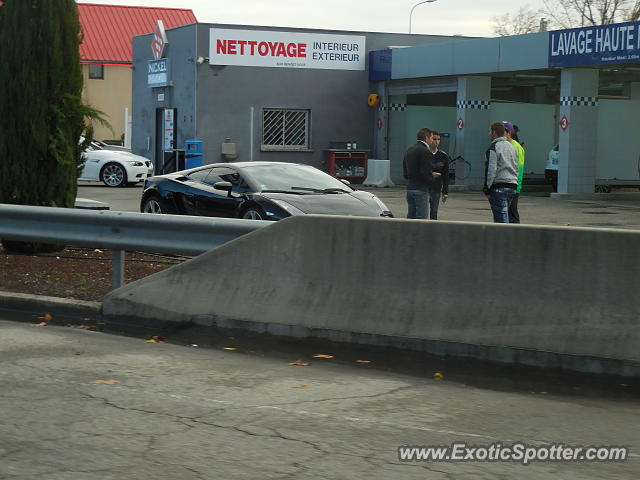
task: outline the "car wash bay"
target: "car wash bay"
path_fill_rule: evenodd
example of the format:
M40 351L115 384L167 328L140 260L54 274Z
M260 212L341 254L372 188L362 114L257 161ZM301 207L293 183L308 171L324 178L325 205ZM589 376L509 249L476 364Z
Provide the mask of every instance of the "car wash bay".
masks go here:
M383 94L384 104L377 114L386 123L388 143L379 147L388 148L393 180L402 180L402 158L406 146L414 142L416 130L425 126L450 134L448 142L442 146L456 159L456 183L476 186L482 183L483 155L489 141L488 130L492 122L507 120L517 125L526 151L525 178L542 178L549 151L556 145L560 144L559 181L558 192L566 194L593 193L596 185L640 185L640 136L633 134L640 100L640 65L636 47L622 53L622 44L618 45L618 54L613 56L597 38L614 37L620 30L640 32L640 22L490 39L474 39L443 45L424 46L391 50L392 59L387 79L377 82L379 91ZM567 49L558 52L558 39L579 35L586 36L591 31L591 56Z

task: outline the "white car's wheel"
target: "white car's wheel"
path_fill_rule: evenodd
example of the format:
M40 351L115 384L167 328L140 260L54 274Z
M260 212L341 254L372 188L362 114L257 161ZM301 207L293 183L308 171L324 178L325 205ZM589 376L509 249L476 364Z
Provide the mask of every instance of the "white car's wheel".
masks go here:
M106 186L111 187L121 187L127 183L127 175L125 169L120 165L116 163L109 163L104 166L100 174L100 179Z

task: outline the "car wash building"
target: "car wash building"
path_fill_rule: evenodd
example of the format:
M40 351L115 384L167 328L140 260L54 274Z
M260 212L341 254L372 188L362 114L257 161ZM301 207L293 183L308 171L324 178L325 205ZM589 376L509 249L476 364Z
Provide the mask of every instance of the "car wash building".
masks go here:
M328 154L351 150L347 155L363 155L380 158L374 149L375 137L382 130L374 129L378 102L367 103L373 83L369 79L369 55L371 51L392 48L455 42L463 37L435 36L204 24L193 24L165 30L160 23L153 34L138 36L133 39L132 151L153 159L158 172L224 161L279 161L303 163L325 168Z
M406 147L415 142L416 130L427 125L443 133L442 148L450 153L456 183L478 188L481 184L490 123L505 120L518 125L526 153L525 179L543 179L550 150L559 149L558 190L560 194L587 194L619 185L640 185L640 135L636 134L640 97L640 21L499 38L470 38L206 24L188 25L133 38L133 150L153 159L159 171L178 167L167 163L176 152L186 151L185 167L201 162L274 160L310 164L327 170L327 157L351 146L350 157L362 153L373 159L387 159L392 180L402 184L402 160Z
M454 162L456 184L482 185L485 151L489 142L488 132L491 122L507 120L517 125L526 152L525 177L540 177L544 174L548 153L559 145L558 194L591 194L595 190L605 191L616 185L640 185L640 137L638 129L638 113L640 109L640 21L508 37L472 39L435 45L424 45L403 49L386 49L372 53L370 73L376 91L390 108L377 110L375 124L384 131L375 137L375 149L391 161L392 179L401 181L403 151L414 140L416 130L425 125L450 134L448 149Z

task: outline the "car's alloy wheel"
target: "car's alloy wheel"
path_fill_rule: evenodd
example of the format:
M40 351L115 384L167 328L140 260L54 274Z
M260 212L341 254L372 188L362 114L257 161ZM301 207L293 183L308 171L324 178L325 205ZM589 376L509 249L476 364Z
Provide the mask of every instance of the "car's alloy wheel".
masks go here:
M117 164L113 163L108 163L103 169L101 173L101 178L104 184L110 187L120 187L126 183L126 173L123 167Z
M158 201L157 199L152 197L152 198L147 199L144 204L143 213L161 214L164 213L162 207Z
M261 220L264 218L262 212L254 208L249 208L243 213L242 218L245 219L257 220Z

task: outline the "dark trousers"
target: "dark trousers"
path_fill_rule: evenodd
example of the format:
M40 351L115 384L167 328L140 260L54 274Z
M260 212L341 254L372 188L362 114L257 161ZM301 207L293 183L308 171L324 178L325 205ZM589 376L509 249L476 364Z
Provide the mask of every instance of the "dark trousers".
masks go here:
M438 214L438 210L440 201L441 193L440 191L434 192L430 191L429 196L429 218L432 220L437 220Z
M509 223L520 223L520 219L518 209L518 201L519 195L517 192L509 205L508 213L509 219Z
M552 184L552 190L553 192L557 192L558 170L553 170L545 169L545 177L548 183Z

